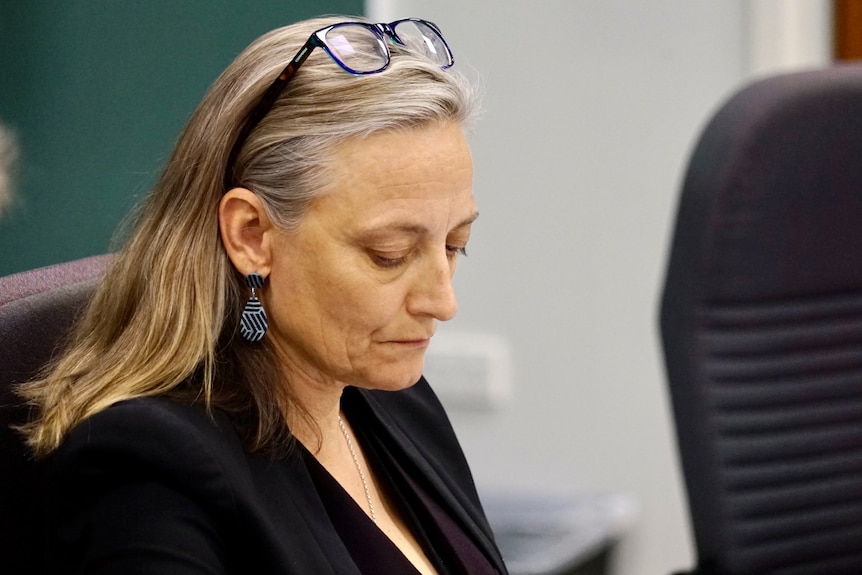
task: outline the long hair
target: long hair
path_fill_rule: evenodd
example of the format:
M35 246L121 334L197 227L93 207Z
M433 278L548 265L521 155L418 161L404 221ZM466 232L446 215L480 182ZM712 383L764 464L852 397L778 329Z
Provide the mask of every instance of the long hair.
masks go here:
M30 447L38 457L52 452L76 424L115 403L135 397L169 395L230 412L245 435L248 450L276 447L290 437L286 422L290 409L299 409L266 341L247 345L236 332L246 292L220 241L217 216L231 147L258 98L313 31L344 18L325 18L305 21L267 33L245 49L214 83L186 125L159 180L136 211L128 240L118 253L72 334L65 352L40 378L22 386L19 393L33 405L34 417L23 429ZM320 49L310 56L267 115L250 134L231 168L232 181L257 193L274 223L288 231L298 225L311 201L331 187L333 153L346 141L386 130L406 129L431 123L452 121L468 127L476 112L475 95L469 82L456 71L443 70L424 58L393 47L390 67L378 74L359 77L342 72Z

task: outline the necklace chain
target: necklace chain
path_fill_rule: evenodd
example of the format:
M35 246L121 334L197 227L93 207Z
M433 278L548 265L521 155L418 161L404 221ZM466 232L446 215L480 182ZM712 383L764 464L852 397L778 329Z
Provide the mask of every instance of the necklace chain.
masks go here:
M366 477L360 464L358 456L354 448L353 442L343 421L339 413L338 418L338 422L347 444L362 483L369 509L370 516L373 522L376 523L376 518L375 511Z

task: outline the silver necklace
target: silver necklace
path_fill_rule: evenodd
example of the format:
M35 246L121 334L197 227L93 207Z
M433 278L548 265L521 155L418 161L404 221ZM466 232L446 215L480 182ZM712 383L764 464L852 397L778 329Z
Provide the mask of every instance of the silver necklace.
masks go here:
M369 509L371 519L376 525L376 517L374 507L365 474L361 466L356 452L354 448L353 443L346 427L339 413L338 418L338 422L347 444L362 483Z

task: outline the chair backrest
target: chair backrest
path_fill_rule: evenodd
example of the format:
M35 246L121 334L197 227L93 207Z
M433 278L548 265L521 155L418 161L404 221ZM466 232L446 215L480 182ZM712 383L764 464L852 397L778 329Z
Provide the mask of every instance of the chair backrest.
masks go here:
M102 275L110 259L106 254L0 278L0 573L28 574L38 572L41 539L42 465L30 458L19 436L10 426L23 423L28 416L28 410L14 392L14 386L32 378L58 351L71 326L91 295L97 278Z
M661 328L670 393L701 573L756 574L862 574L862 65L844 65L759 80L733 95L707 125L693 153L683 185L661 305Z

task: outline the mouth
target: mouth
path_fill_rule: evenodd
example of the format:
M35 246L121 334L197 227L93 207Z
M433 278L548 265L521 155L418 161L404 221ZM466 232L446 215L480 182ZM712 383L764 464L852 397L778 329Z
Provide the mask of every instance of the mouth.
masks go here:
M405 339L391 340L387 343L395 344L401 346L413 348L422 349L426 348L430 343L430 337L425 338Z

